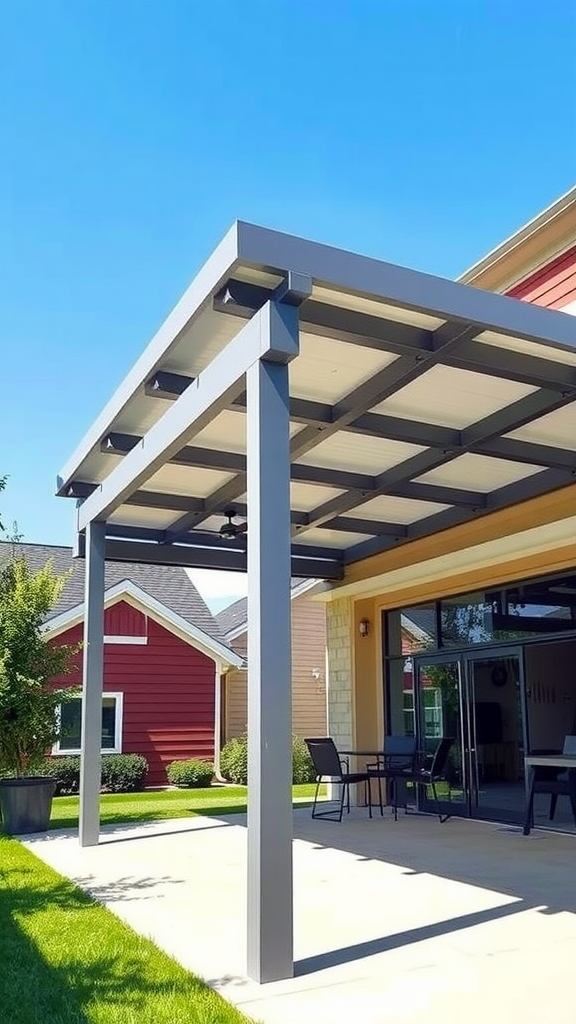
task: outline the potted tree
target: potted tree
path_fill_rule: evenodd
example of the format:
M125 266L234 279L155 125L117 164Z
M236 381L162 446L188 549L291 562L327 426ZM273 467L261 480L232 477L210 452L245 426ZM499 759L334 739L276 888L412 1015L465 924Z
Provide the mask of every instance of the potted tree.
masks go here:
M52 779L41 774L42 765L59 733L59 707L78 693L76 688L57 688L52 680L71 671L71 660L78 647L53 646L44 639L42 625L48 613L56 604L67 577L55 575L50 562L38 572L31 572L24 560L15 558L0 568L0 812L4 829L9 835L47 830L55 784Z

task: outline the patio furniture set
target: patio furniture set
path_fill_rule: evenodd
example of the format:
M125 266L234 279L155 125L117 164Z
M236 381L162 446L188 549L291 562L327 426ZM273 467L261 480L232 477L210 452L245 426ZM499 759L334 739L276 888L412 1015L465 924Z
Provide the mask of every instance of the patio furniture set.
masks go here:
M406 786L431 788L436 812L441 823L446 822L451 815L442 811L436 786L442 782L448 784L448 803L451 797L450 782L447 773L449 754L456 740L448 737L439 738L435 749L431 751L417 750L416 738L407 736L387 736L382 750L338 750L332 738L328 737L306 739L316 774L316 788L312 810L312 818L341 822L344 810L350 811L350 785L362 785L369 818L373 817L372 782L377 782L380 814L383 815L384 802L383 781L388 785L388 803L392 805L395 822L398 817L398 807L403 805L407 813ZM561 752L552 750L536 750L525 756L526 806L523 834L528 836L534 823L534 800L536 795L550 795L549 821L554 819L559 796L568 796L576 826L576 735L567 735ZM320 787L324 780L341 787L336 809L317 809ZM350 757L365 763L361 771L350 771Z
M372 780L377 783L380 814L383 815L383 781L389 785L389 795L396 821L401 797L405 793L407 785L431 787L439 819L443 823L451 816L441 811L436 787L438 783L446 781L446 769L450 750L455 741L451 738L441 737L433 751L422 751L417 749L415 738L406 736L387 736L382 750L338 750L332 738L328 737L305 739L318 777L311 817L341 822L345 805L350 811L350 785L362 784L370 818L372 817ZM341 787L337 810L317 810L320 785L325 779ZM350 757L364 761L364 770L350 771Z

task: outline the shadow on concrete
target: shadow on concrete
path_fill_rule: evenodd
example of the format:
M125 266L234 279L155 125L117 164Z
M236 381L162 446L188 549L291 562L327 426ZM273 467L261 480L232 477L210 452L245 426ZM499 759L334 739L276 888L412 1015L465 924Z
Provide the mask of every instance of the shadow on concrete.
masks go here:
M171 876L138 877L130 876L120 877L108 882L100 882L94 875L76 876L72 877L74 883L86 892L95 900L101 903L112 903L120 900L124 902L135 900L139 902L148 899L158 899L157 889L157 885L185 885L188 880Z
M435 938L513 915L528 909L522 901L449 919L432 924L352 945L304 959L295 963L294 974L298 977L348 963L430 939Z
M392 817L368 819L355 810L341 825L316 821L305 815L296 814L294 818L294 838L308 842L317 849L336 849L367 861L378 860L403 868L406 875L427 874L474 886L524 901L524 907L543 907L549 912L576 912L576 842L574 837L536 830L528 837L523 837L521 828L454 817L442 825L434 815L417 814L401 815L396 823Z

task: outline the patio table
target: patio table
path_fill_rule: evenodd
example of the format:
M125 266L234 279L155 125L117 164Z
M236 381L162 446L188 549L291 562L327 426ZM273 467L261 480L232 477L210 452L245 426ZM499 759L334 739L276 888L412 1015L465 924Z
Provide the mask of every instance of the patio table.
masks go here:
M406 762L407 755L392 752L381 749L357 749L355 750L339 750L339 754L346 757L353 757L361 759L366 759L366 764L375 761L376 765L374 777L378 782L380 813L383 814L381 778L385 776L393 786L397 786L405 769L405 765L394 767L393 763L394 759ZM382 773L380 776L376 773Z
M534 767L555 767L562 768L563 770L576 769L576 754L567 754L559 753L557 754L532 754L526 755L524 759L525 771L526 811L527 813ZM530 830L525 828L523 834L528 834Z

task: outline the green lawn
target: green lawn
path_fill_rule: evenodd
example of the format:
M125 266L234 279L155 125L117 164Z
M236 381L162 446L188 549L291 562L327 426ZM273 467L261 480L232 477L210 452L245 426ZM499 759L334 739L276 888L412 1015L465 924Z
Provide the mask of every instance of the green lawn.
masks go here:
M3 1024L243 1024L248 1020L199 980L93 900L14 841L0 835L0 1018Z
M216 786L204 789L152 791L124 794L106 794L101 796L101 824L116 824L128 822L143 822L198 815L214 815L244 812L246 808L246 789L242 787L223 787ZM78 796L54 798L50 828L76 827L78 821ZM312 799L315 788L314 784L293 786L294 800Z

